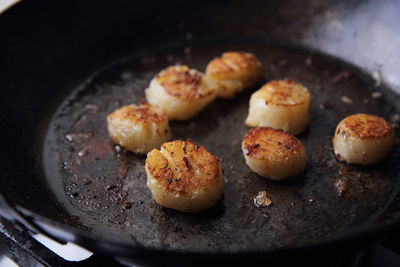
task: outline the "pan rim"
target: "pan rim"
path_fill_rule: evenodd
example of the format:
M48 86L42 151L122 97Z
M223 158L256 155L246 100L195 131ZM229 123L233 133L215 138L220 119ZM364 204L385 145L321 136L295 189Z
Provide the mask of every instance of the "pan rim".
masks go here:
M177 255L210 256L216 257L261 255L266 256L283 253L303 252L307 252L339 245L344 245L351 246L352 242L357 243L364 241L377 241L383 234L387 234L394 231L400 227L400 218L395 219L391 222L367 228L363 227L363 224L336 233L331 236L290 246L285 246L262 249L242 249L234 251L219 251L184 249L147 247L131 243L127 241L109 238L110 237L96 237L91 233L59 222L51 219L25 208L20 205L14 205L7 201L3 194L0 191L0 195L3 199L1 204L2 212L13 214L12 218L5 218L14 221L25 227L28 232L37 232L45 235L50 238L63 243L70 242L75 243L87 249L97 252L111 254L115 256L126 256L128 252L133 252L142 253L150 255L156 253L170 256ZM5 205L4 200L8 204ZM119 254L114 253L119 252Z

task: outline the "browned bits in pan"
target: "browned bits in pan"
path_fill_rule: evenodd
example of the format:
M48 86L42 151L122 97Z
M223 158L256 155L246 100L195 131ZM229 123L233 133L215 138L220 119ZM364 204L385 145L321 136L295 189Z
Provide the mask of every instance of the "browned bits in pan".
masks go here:
M258 207L268 207L272 205L272 201L266 191L259 191L257 195L254 199L254 204Z

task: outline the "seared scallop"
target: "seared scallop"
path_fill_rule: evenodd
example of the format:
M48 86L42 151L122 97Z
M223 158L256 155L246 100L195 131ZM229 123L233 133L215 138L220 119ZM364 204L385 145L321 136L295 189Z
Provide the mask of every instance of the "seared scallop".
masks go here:
M257 127L249 130L242 141L242 149L246 162L250 169L259 175L274 180L280 180L287 177L299 175L304 170L307 161L307 157L305 149L301 142L295 137L282 130L265 127Z
M244 52L224 52L221 57L217 57L210 61L206 69L206 75L218 85L218 97L230 99L231 98L244 89L252 86L261 80L261 64L257 58L253 54Z
M109 135L114 142L129 150L139 154L145 154L154 148L158 148L163 143L169 140L171 136L171 132L169 127L167 115L164 109L157 106L153 106L148 103L141 103L140 106L134 105L128 105L116 110L107 116L107 123Z
M384 159L390 151L394 140L394 130L393 126L380 117L367 114L357 114L346 117L337 126L333 140L333 146L335 154L339 160L352 164L356 164L367 165L374 164Z
M224 180L222 170L219 162L217 158L203 146L196 145L189 140L185 142L180 140L174 140L174 141L162 144L161 150L155 149L148 153L145 165L145 169L147 174L147 186L151 191L154 198L157 203L162 206L184 212L197 212L212 207L221 199L224 189Z
M149 86L145 91L147 101L154 105L162 106L167 112L169 120L184 120L189 119L198 113L209 103L215 98L217 92L215 84L203 74L186 66L170 66L159 73L151 82Z
M249 113L245 123L250 127L265 126L283 130L292 134L298 134L305 130L309 122L309 108L311 97L309 91L304 86L289 79L282 80L275 80L266 84L252 95L250 99Z

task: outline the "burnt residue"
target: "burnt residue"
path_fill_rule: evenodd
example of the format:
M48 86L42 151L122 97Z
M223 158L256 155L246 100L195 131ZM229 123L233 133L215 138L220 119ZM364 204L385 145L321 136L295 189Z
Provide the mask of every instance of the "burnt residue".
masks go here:
M340 177L338 178L337 178L334 184L334 185L339 196L343 196L343 195L347 190L348 192L347 179Z
M317 54L259 44L241 45L191 45L190 58L183 53L183 47L170 48L166 50L147 54L143 59L137 57L121 63L95 77L78 92L74 93L59 109L48 130L57 137L45 143L45 165L57 165L58 170L48 174L47 179L61 179L56 194L63 194L67 196L65 205L71 213L79 216L80 222L96 235L108 235L147 247L210 250L214 251L248 249L261 249L298 244L323 238L377 216L381 213L400 182L399 172L400 146L396 144L387 160L375 166L356 166L340 163L333 153L331 140L338 122L348 115L356 113L371 113L390 119L400 112L396 106L386 109L385 94L379 98L373 98L372 94L378 90L363 82L353 70L344 64L339 65L325 57ZM223 200L213 208L197 214L187 214L160 207L154 201L147 187L144 166L145 156L139 156L113 144L109 139L106 126L106 116L119 107L133 103L137 104L144 100L144 90L155 75L162 69L172 64L169 59L186 64L201 71L205 69L208 61L222 52L231 50L241 50L255 53L262 63L265 82L275 79L289 78L301 83L308 88L312 96L310 109L311 121L307 131L298 136L306 148L309 159L305 172L300 176L278 182L259 177L246 166L241 148L242 139L248 130L244 123L247 114L250 95L262 86L262 83L242 92L233 100L216 99L205 110L189 121L170 123L173 139L185 140L190 137L195 143L204 146L219 158L227 181ZM274 204L265 209L258 208L253 204L254 194L266 188ZM342 102L342 95L352 100L352 104Z
M182 158L184 159L183 160L186 166L188 172L191 173L192 173L192 168L190 164L189 160L187 156L186 156Z
M116 149L110 141L106 133L105 125L99 125L101 116L103 115L98 105L94 104L88 104L78 103L83 107L78 110L77 119L71 119L68 131L65 135L68 154L63 161L63 172L65 179L65 190L73 205L93 216L99 221L106 224L115 224L120 225L124 223L126 219L126 215L124 207L128 192L123 189L124 181L129 168L126 162L118 157L123 149ZM118 164L110 164L110 162L118 162ZM78 105L77 101L72 105Z
M334 106L328 101L330 100L326 100L322 102L321 101L320 107L323 109L329 110L333 110L334 108Z
M259 191L257 195L255 196L254 200L254 204L258 207L268 207L272 205L272 201L269 196L267 192L265 191Z

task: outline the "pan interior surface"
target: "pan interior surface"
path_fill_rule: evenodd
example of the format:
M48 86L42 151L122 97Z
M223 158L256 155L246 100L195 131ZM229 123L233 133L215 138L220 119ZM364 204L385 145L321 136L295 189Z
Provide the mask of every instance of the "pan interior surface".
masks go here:
M337 123L346 116L357 113L367 113L379 115L390 121L395 120L399 113L398 99L391 99L372 85L372 79L359 73L348 65L311 51L281 47L275 45L240 43L236 44L200 44L189 47L171 46L156 49L127 57L95 74L72 93L59 108L49 125L43 151L43 164L48 182L58 199L71 214L78 217L83 227L96 236L123 240L138 245L157 248L223 251L235 251L247 249L262 249L289 246L322 239L373 221L383 212L396 196L400 182L400 149L398 144L393 146L392 152L384 162L374 166L352 166L338 162L333 154L331 140ZM241 149L242 138L249 128L243 123L247 115L250 95L263 84L246 90L232 100L216 99L191 121L170 122L173 138L185 140L189 138L195 143L204 146L220 159L226 180L224 197L216 207L197 214L187 214L160 207L155 203L146 187L146 175L143 167L145 158L115 147L107 135L106 116L119 107L144 101L144 90L152 79L161 69L177 63L184 64L203 72L209 60L225 51L242 50L254 53L262 62L265 81L289 78L301 83L311 91L312 99L310 109L311 121L307 131L297 137L305 144L309 160L303 175L278 182L267 180L255 174L246 166ZM271 207L261 208L255 206L253 200L259 191L264 190L269 194L273 203Z

